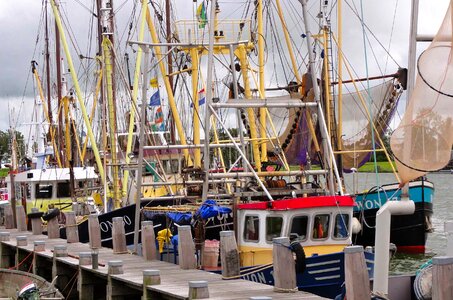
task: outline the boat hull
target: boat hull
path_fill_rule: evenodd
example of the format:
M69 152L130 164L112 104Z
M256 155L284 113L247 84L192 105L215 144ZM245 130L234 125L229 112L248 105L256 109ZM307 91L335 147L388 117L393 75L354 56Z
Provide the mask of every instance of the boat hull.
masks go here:
M302 274L297 273L297 285L298 289L304 291L328 298L333 298L342 293L342 285L345 281L344 268L344 252L338 252L336 253L307 257L306 260L306 271ZM265 284L274 285L273 270L272 265L266 268L257 272L253 272L253 270L260 266L241 268L241 274L245 274L240 278ZM368 252L364 252L370 278L372 277L374 266L374 255Z
M409 198L415 202L415 211L413 215L400 215L391 217L391 229L390 242L396 244L398 252L411 253L424 253L428 233L432 230L431 223L431 219L433 212L433 203L434 187L431 182L424 180L410 182L409 191ZM384 205L387 199L397 200L401 200L401 190L398 189L398 184L383 185L378 195L377 189L371 189L368 193L358 194L356 198L357 207L354 208L354 215L361 222L362 230L357 234L353 236L353 243L368 246L374 246L375 232L376 214L381 206Z

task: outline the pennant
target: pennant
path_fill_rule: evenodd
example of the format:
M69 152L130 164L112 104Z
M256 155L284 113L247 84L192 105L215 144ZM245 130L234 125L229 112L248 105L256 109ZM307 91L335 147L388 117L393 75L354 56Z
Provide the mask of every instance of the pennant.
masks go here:
M206 8L204 1L202 1L202 3L198 6L196 14L199 25L199 28L203 28L204 29L207 23L207 19Z
M163 107L159 106L156 111L155 114L155 124L163 123L163 116L164 118L163 113L162 108Z
M151 78L150 82L150 86L154 88L157 88L158 86L158 81L156 77L152 78Z
M157 106L161 105L160 94L158 89L151 97L150 99L149 106Z
M204 104L205 104L206 101L205 90L204 88L202 89L198 92L198 105L200 106ZM194 106L192 102L190 106L192 107Z

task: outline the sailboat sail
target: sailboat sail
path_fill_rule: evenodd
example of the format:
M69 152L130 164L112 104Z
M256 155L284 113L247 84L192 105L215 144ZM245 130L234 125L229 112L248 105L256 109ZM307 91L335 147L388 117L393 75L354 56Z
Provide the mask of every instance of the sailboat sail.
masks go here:
M453 140L453 130L451 104L453 93L452 31L452 1L441 26L432 43L420 56L417 63L418 73L417 80L404 116L400 124L391 136L391 145L402 182L407 182L428 172L440 169L446 165L450 159Z

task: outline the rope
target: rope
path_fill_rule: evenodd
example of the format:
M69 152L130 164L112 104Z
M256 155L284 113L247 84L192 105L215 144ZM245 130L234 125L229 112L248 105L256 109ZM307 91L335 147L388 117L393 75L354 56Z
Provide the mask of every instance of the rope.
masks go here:
M19 263L18 264L18 265L8 268L9 270L13 270L14 269L18 270L19 267L35 252L33 251L31 252Z

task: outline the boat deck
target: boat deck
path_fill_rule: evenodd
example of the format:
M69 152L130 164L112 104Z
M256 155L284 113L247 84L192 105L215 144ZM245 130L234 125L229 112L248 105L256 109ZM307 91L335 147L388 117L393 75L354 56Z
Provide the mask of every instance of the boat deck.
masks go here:
M91 265L79 265L79 252L91 252L89 244L79 243L68 243L63 239L50 239L45 235L34 235L30 232L20 232L16 229L5 229L0 226L0 232L10 232L10 240L0 242L0 268L10 268L19 265L18 269L25 271L32 271L50 281L57 275L56 285L68 299L140 299L143 294L143 270L160 270L161 283L157 285L150 285L146 287L148 293L155 299L189 299L189 281L208 281L209 299L247 299L258 296L270 297L274 299L325 299L318 296L303 292L277 293L272 286L240 279L234 280L223 280L221 275L199 270L183 270L176 264L156 260L148 261L139 256L131 254L114 254L112 249L106 248L98 248L99 258L99 269L93 269ZM123 261L123 274L113 275L108 275L108 261ZM68 257L54 257L54 249L55 245L67 245ZM34 241L45 241L45 251L39 252L34 252ZM17 246L16 236L27 236L27 246Z

